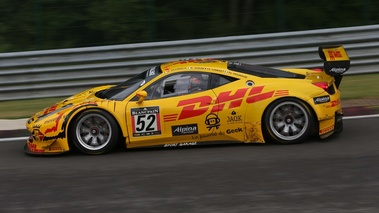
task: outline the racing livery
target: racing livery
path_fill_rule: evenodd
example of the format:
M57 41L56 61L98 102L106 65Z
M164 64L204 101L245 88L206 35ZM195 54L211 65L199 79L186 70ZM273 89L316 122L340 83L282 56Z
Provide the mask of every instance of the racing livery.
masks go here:
M350 68L350 60L342 46L319 46L319 54L324 63L322 68L304 69L296 68L276 69L243 63L212 59L195 59L174 61L155 66L117 85L109 85L93 88L74 95L37 113L27 120L26 126L31 135L28 139L24 148L25 152L31 154L53 154L64 153L74 148L86 154L99 154L111 152L119 142L125 144L126 148L159 146L166 147L191 146L195 145L238 142L247 143L264 143L270 141L283 144L303 143L310 135L317 134L321 139L343 130L339 85L343 75Z

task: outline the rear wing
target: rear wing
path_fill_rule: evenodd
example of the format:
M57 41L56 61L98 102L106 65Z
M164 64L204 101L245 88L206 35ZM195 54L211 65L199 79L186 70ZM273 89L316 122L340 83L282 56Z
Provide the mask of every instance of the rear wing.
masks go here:
M320 46L318 51L320 56L320 58L324 60L324 71L329 75L334 76L341 75L347 71L350 67L350 60L343 46Z

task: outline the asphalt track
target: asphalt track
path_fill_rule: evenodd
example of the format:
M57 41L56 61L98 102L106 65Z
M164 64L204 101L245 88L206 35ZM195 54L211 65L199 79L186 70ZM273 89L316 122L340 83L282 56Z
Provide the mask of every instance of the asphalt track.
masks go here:
M306 143L295 145L232 145L183 148L122 150L107 155L89 156L73 153L67 155L34 157L23 154L24 140L0 142L0 212L149 212L202 213L225 212L229 213L244 212L303 212L308 213L319 212L348 212L371 213L379 211L379 117L362 118L344 120L344 132L327 140L312 138Z

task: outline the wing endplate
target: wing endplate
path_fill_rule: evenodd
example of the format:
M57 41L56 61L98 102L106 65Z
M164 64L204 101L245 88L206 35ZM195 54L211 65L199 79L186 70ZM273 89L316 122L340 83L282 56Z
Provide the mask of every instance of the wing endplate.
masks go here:
M343 46L320 46L319 48L319 52L320 58L324 60L324 70L327 74L332 76L341 75L347 71L350 67L350 60Z

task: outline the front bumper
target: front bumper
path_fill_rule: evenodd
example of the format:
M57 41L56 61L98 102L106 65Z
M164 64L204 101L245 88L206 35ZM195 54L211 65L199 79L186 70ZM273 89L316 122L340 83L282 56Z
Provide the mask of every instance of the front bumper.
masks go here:
M70 150L67 148L62 148L57 140L51 141L42 141L44 142L34 140L33 136L30 136L24 146L24 151L26 154L37 155L51 155L62 154L67 152Z
M24 147L24 151L26 154L33 155L58 155L66 153L67 152L39 152L33 151L29 149L28 144L25 144Z

